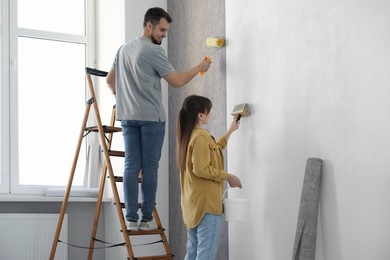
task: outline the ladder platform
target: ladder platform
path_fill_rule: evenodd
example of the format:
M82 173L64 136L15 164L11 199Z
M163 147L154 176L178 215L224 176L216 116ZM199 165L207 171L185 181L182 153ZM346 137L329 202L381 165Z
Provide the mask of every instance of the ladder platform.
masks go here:
M91 68L87 67L86 67L85 71L87 72L85 73L88 73L92 75L102 77L106 77L108 73L109 72L104 71Z
M122 132L122 128L120 127L110 126L104 125L102 126L104 133L111 133ZM98 132L99 130L97 126L90 126L85 128L85 131L92 132Z

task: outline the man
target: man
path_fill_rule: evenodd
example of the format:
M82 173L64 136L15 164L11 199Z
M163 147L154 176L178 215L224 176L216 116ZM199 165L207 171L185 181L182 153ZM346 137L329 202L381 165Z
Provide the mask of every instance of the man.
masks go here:
M155 206L155 201L157 186L157 176L162 147L165 133L165 125L166 117L162 101L161 78L165 79L172 87L179 88L191 81L199 72L206 72L209 68L212 61L204 60L197 65L185 72L176 72L166 55L161 45L162 40L166 37L172 20L169 14L163 9L157 7L149 9L145 14L143 25L144 29L142 35L124 44L117 52L114 63L107 76L107 83L112 92L116 97L116 117L121 123L125 149L125 157L123 183L127 225L128 230L148 230L152 229L150 222L153 220L152 212ZM141 211L142 217L138 226L138 175L142 168L142 206Z

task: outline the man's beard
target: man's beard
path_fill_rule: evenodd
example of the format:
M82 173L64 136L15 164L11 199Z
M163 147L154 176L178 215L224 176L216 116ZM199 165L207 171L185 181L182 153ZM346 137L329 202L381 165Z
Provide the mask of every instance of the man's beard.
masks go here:
M152 37L152 42L157 45L161 45L161 42L158 42L152 35L151 39Z

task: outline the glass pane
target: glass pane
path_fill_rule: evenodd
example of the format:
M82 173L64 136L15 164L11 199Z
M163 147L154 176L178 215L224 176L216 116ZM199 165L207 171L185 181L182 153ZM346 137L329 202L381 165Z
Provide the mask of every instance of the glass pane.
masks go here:
M84 21L85 15L85 4L83 0L32 0L18 0L18 27L24 28L71 34L84 35L85 33L85 25Z
M18 71L18 98L19 176L21 185L66 185L70 172L85 108L85 45L19 37L18 42L18 54L19 58ZM73 184L82 185L85 166L85 161L82 156L86 154L83 144L77 167L77 172Z

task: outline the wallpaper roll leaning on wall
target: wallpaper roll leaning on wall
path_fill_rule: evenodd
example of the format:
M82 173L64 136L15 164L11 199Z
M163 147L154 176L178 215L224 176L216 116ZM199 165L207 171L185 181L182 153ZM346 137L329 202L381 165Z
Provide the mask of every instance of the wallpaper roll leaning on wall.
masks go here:
M317 235L317 226L319 205L322 170L322 160L318 158L309 158L307 161L300 202L298 220L292 260L313 260L315 259Z

